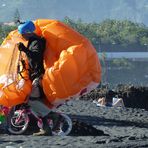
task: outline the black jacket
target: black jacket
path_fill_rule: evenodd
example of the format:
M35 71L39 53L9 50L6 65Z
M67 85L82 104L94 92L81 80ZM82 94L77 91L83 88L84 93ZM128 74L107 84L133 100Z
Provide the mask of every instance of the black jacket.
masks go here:
M43 58L44 52L46 45L46 40L42 37L36 36L34 36L30 38L27 46L26 50L23 51L26 53L29 63L29 71L30 79L32 80L44 73Z

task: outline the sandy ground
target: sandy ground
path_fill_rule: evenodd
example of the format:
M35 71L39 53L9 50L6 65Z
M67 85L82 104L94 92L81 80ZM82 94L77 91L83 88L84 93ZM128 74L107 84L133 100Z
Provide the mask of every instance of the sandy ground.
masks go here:
M101 133L96 136L92 136L93 134L86 133L88 129L85 126L85 124L81 128L86 131L82 135L82 131L78 128L74 133L74 129L69 136L64 137L52 136L54 137L46 136L41 136L37 137L30 135L18 135L20 136L9 135L5 133L0 133L0 148L42 148L40 147L47 148L56 148L60 147L73 148L92 148L96 147L107 148L130 148L128 147L135 148L148 147L148 121L147 114L148 116L148 111L143 109L123 108L100 107L96 107L96 105L90 101L74 100L59 108L59 110L64 112L68 114L73 120L77 120L81 122L86 123L94 127L100 131L103 131L105 135L101 134Z

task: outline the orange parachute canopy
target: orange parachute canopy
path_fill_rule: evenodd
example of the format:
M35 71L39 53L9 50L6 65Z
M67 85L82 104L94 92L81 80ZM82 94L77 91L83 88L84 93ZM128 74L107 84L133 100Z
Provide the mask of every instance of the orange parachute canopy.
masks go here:
M34 22L36 29L36 33L45 37L47 41L46 45L46 49L44 55L44 62L45 74L43 75L42 84L44 92L46 96L47 102L55 105L60 103L71 98L74 98L88 92L93 89L97 86L101 79L101 68L97 53L96 51L88 39L83 36L68 26L61 22L56 20L39 19ZM7 106L12 106L18 104L23 103L31 91L31 82L28 77L28 71L26 70L22 72L23 78L18 75L16 68L19 61L19 52L16 47L16 43L21 42L28 44L22 39L17 30L11 32L1 45L0 50L0 104ZM23 56L25 60L27 66L27 59L24 54ZM13 59L13 63L11 62Z

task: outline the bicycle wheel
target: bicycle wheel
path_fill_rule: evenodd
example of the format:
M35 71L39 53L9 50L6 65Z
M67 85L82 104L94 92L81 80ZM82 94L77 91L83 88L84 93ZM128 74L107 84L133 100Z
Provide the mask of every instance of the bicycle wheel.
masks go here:
M58 136L66 136L71 132L72 128L72 119L71 121L70 117L63 113L60 113L61 118L60 122L59 127L56 128L59 130L52 131L53 135Z
M7 120L7 130L12 134L13 134L17 135L22 134L27 130L29 123L29 117L27 113L23 112L21 111L23 110L15 110L15 106L14 109L13 107L8 115Z

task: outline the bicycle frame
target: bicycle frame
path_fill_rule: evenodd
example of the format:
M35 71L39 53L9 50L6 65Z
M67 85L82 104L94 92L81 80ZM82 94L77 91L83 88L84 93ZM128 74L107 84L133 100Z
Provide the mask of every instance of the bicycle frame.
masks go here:
M37 119L37 123L39 124L37 124L39 128L42 128L43 127L43 123L41 118L39 117L37 113L35 113L32 109L28 108L30 109L24 109L20 110L22 109L16 111L18 111L19 116L16 120L16 124L17 123L21 122L21 118L23 113L25 114L32 115ZM25 121L25 122L29 122L31 120L28 118L29 121Z

